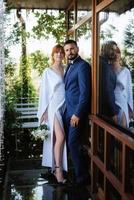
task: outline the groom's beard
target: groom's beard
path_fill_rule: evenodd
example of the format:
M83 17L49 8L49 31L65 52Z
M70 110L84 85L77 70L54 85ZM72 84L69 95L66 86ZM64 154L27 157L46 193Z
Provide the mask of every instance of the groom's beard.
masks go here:
M75 59L78 55L79 54L71 54L68 56L68 60L71 61Z

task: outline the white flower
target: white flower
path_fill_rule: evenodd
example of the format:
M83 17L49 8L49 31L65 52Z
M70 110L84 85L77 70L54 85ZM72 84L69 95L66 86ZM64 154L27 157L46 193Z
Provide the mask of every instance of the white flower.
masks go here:
M34 136L35 140L39 139L44 140L46 140L50 135L50 130L48 126L46 125L41 125L41 126L36 129L37 130L32 130L31 134Z

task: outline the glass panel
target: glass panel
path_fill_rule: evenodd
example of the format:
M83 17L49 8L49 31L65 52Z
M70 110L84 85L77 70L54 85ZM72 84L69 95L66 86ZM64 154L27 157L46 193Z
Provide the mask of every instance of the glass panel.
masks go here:
M69 29L73 27L74 25L74 19L75 21L74 16L75 16L74 12L74 8L70 8L72 9L68 11L69 23Z
M84 1L78 0L77 3L77 11L78 9L77 16L77 22L83 18L84 16L88 15L91 11L92 5L90 0Z
M77 29L76 33L77 37L77 41L79 48L79 53L81 57L87 60L91 65L91 24L92 23L88 22L84 24L78 29Z
M104 161L104 129L100 127L98 127L97 138L97 142L96 140L97 144L97 154L99 158L100 158L103 163Z
M122 199L120 195L117 191L112 185L111 183L110 185L110 183L107 179L106 184L107 188L106 192L107 190L106 195L106 199L111 200L121 200Z
M94 199L102 199L102 196L104 192L104 176L100 169L98 168L96 164L93 164L93 172L94 176L93 179L94 191L96 198Z
M97 178L96 182L97 180L97 185L98 189L98 191L100 187L103 191L104 189L104 175L103 174L99 169L98 167L96 171L98 172L96 172L97 174Z
M130 121L131 123L131 131L134 131L133 110L134 76L134 19L134 2L130 0L124 1L118 0L108 6L106 9L99 13L98 18L98 24L100 32L100 60L98 68L98 78L99 80L98 85L99 91L98 114L105 119L118 126L118 128L124 127L128 130L130 130Z
M126 151L126 178L125 176L126 183L125 181L126 185L126 192L132 193L131 194L134 198L134 151L130 150L132 149L127 148Z
M122 178L122 170L121 172L122 166L122 146L121 142L120 142L111 135L110 134L109 147L108 145L109 149L108 148L109 155L108 159L109 163L108 161L109 167L109 169L121 182Z

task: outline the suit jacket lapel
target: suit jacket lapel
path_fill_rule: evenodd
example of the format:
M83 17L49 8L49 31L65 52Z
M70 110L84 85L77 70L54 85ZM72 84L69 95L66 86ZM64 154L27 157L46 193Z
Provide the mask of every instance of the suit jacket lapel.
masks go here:
M72 63L68 64L68 66L64 75L64 82L65 82L65 87L67 85L68 76L76 66L75 65L76 65L76 63L81 59L80 56L79 57L77 57L77 59L74 61L73 65ZM72 66L71 65L72 65ZM71 68L70 67L71 67ZM70 69L69 69L70 68ZM69 70L69 71L68 71Z
M64 75L64 80L66 76L71 64L68 64L66 71Z

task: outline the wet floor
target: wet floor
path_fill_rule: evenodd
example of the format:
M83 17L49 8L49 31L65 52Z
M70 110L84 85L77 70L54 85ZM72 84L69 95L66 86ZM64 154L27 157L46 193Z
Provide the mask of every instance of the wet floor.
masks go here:
M22 161L10 161L8 169L8 172L6 176L3 199L1 200L91 200L90 195L89 188L87 187L81 187L77 188L72 185L60 186L51 182L49 182L45 179L40 177L42 173L45 173L49 170L41 167L41 165L40 161L34 161L24 160Z

